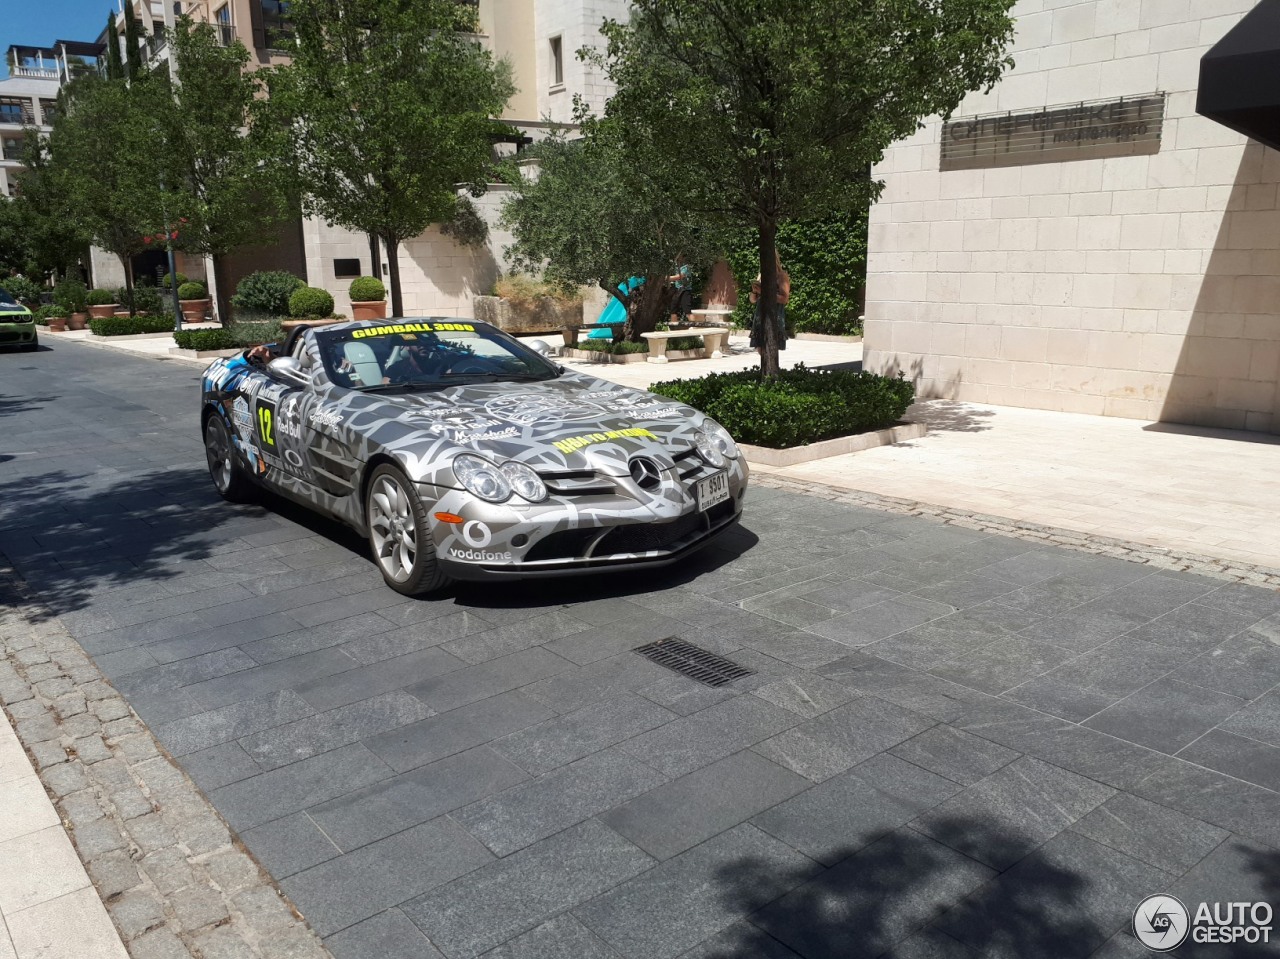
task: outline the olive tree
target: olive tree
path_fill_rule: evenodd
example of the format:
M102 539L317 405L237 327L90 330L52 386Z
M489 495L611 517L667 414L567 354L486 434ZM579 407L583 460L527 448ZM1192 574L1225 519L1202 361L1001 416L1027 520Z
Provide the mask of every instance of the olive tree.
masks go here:
M866 207L882 186L865 175L890 144L918 130L924 117L952 112L969 92L990 87L1011 62L1003 54L1013 35L1012 0L633 0L629 22L604 22L605 48L580 54L598 64L618 90L605 107L602 122L633 151L657 153L669 167L691 174L679 179L682 205L693 215L726 228L750 228L757 231L762 303L775 302L775 241L780 222L813 219ZM778 335L773 323L765 323L764 376L778 371Z

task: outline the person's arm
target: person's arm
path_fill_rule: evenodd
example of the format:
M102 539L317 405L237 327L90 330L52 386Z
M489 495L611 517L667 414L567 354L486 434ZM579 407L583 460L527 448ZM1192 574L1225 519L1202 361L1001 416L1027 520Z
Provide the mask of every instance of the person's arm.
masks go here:
M789 274L786 270L781 270L778 275L778 283L777 304L786 305L789 301L791 293L791 283Z

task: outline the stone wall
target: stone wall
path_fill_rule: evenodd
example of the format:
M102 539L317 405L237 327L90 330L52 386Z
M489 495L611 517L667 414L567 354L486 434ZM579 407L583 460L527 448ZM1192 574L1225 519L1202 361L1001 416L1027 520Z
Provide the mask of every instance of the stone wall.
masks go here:
M866 334L867 368L879 371L907 370L924 396L1280 432L1280 326L1273 317L1280 298L1280 155L1195 113L1199 58L1255 5L1256 0L1019 0L1015 68L987 95L971 95L954 115L961 117L1163 92L1167 95L1162 145L1157 154L939 173L941 120L934 119L913 137L892 147L876 170L887 186L871 217Z

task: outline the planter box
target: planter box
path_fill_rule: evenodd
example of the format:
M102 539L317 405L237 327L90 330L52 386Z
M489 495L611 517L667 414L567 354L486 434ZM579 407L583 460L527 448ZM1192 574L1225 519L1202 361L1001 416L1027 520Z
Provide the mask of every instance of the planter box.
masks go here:
M118 304L107 304L105 305L96 305L88 307L91 318L109 318L115 316Z
M855 452L923 437L927 432L925 424L913 424L907 423L881 430L822 441L805 446L777 449L739 444L750 463L775 467L786 467L809 461Z
M621 364L645 362L649 356L647 352L624 354L615 354L567 348L561 351L560 357L590 362ZM668 352L668 357L675 359L703 359L702 350L681 350Z
M796 334L792 339L801 340L823 342L838 342L857 343L863 341L863 336L858 336L836 335L801 332Z
M356 321L373 320L386 318L387 300L379 301L352 301L352 319Z
M474 298L473 309L476 320L488 323L510 334L516 335L553 333L580 326L582 319L581 302L568 303L549 297L540 297L530 308L518 308L510 301L489 295Z

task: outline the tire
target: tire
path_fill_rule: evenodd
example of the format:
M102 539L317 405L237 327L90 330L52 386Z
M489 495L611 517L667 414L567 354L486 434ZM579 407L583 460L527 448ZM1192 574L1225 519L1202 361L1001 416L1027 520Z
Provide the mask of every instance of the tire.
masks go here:
M453 582L440 568L427 521L426 510L411 483L399 468L386 464L377 467L371 476L366 497L369 545L375 561L387 584L402 595L417 596L437 591Z
M207 419L204 436L207 461L211 478L219 495L228 502L241 503L252 500L254 492L252 481L245 475L237 458L226 426L220 416L214 414Z

